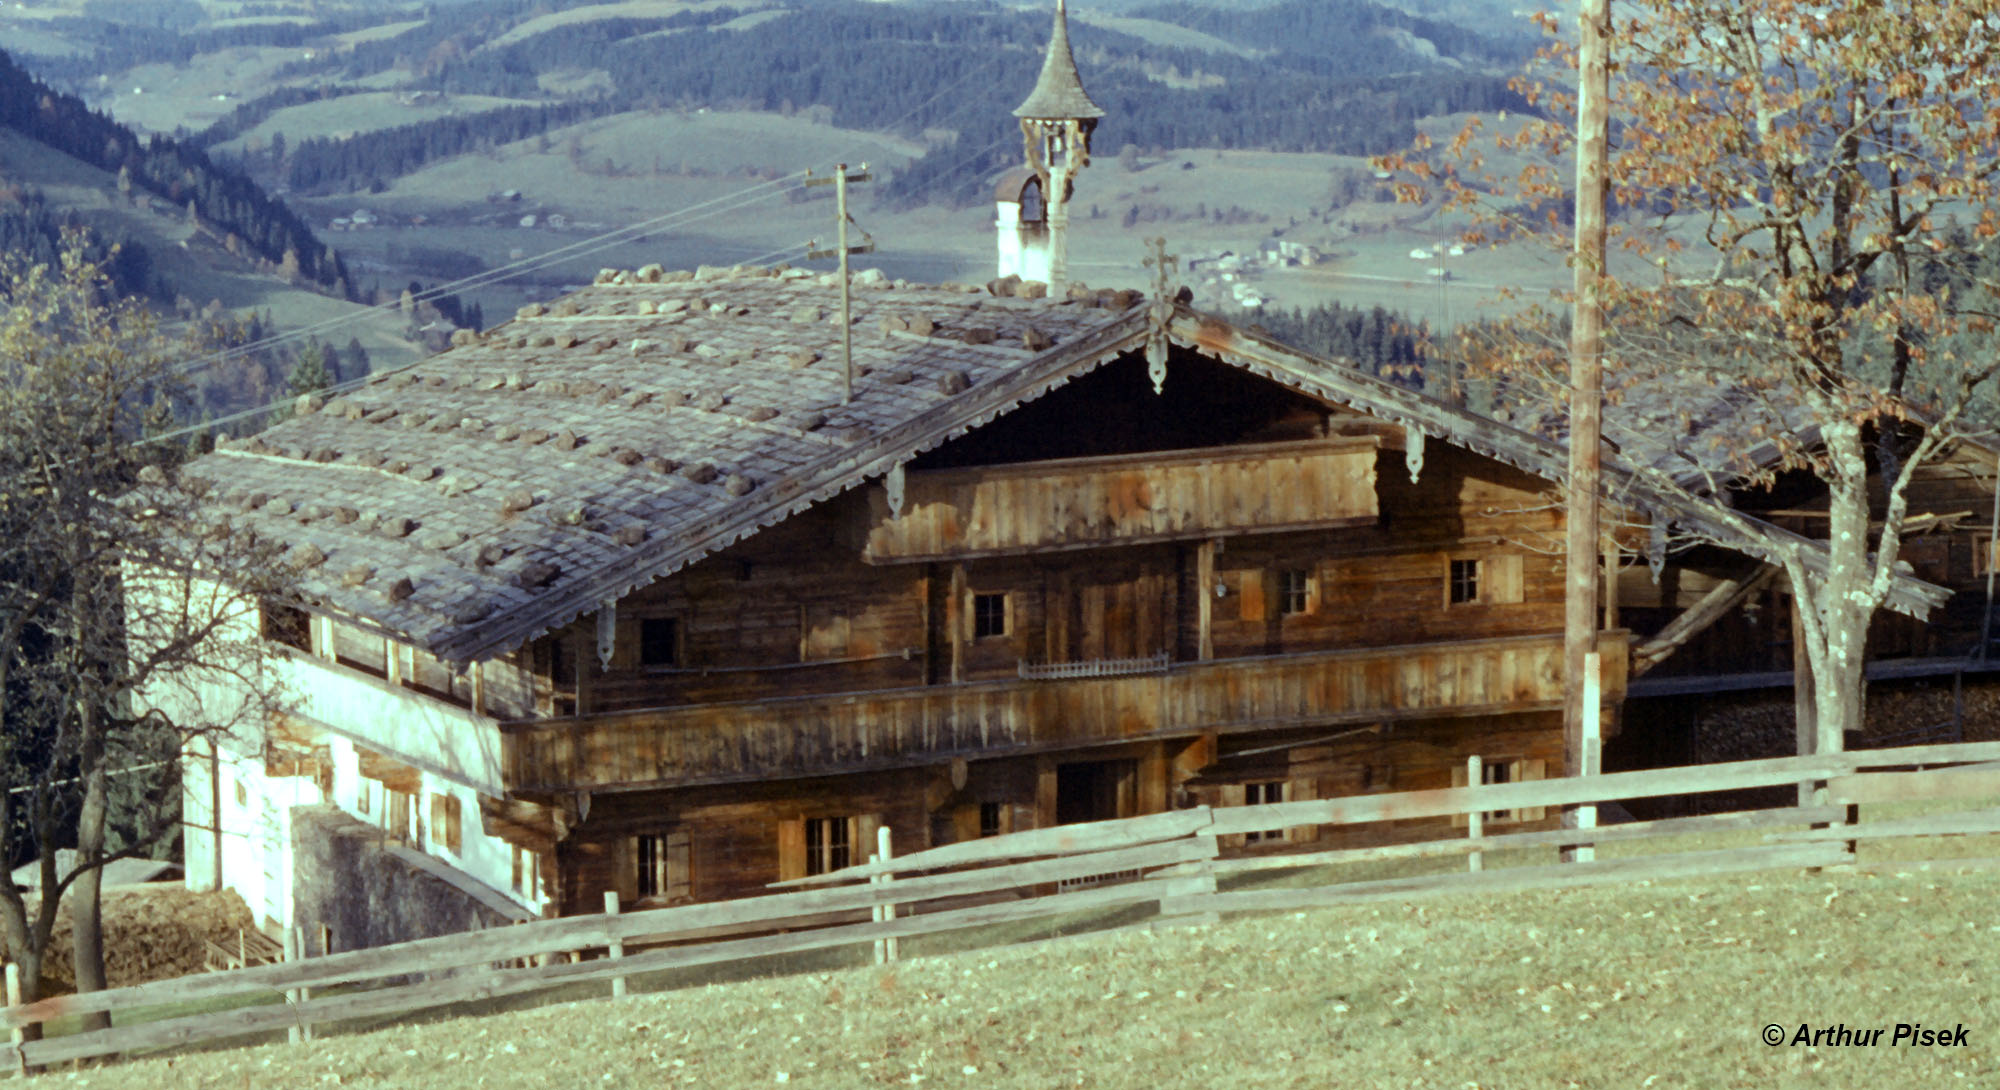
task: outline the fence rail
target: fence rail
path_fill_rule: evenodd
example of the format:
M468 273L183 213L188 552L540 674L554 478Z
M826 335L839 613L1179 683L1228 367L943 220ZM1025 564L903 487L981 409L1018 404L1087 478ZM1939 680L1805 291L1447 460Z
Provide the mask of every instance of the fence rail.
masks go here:
M637 974L838 947L874 944L878 958L894 958L896 939L1070 913L1154 904L1166 923L1206 921L1216 914L1395 899L1449 892L1548 888L1850 863L1859 840L2000 833L2000 807L1852 824L1849 807L1893 799L2000 798L2000 743L1963 743L1239 807L1189 810L1020 832L894 856L884 847L870 863L776 885L772 894L732 901L621 913L609 897L606 912L249 967L8 1006L0 1015L16 1035L16 1065L25 1067L286 1030L294 1040L309 1038L312 1025L395 1014L585 982L608 982L614 996ZM1481 835L1478 823L1468 823L1468 834L1415 843L1229 858L1219 852L1220 837L1297 826L1336 826L1544 806L1565 806L1800 783L1822 791L1818 805L1572 829ZM1737 848L1482 870L1478 864L1493 850L1633 843L1714 832L1760 832L1765 843ZM1283 889L1217 889L1217 877L1266 870L1467 855L1467 871ZM56 1018L96 1012L112 1013L112 1027L22 1042L18 1032ZM120 1018L149 1007L264 998L264 1004L124 1025ZM1090 884L1106 874L1133 879Z

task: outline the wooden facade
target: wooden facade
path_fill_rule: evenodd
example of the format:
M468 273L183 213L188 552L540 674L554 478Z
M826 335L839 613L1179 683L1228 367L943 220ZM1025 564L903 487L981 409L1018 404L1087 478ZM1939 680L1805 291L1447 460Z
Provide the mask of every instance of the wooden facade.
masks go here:
M1195 806L1266 802L1451 784L1473 754L1516 778L1557 773L1560 763L1560 517L1540 479L1461 449L1435 448L1415 475L1397 434L1349 411L1321 408L1300 439L1298 398L1273 397L1270 426L1198 448L1074 454L1027 426L1009 438L1005 419L974 435L976 464L955 464L951 447L897 481L878 481L809 510L508 654L455 672L418 650L323 619L312 624L312 644L360 700L399 690L421 705L456 708L456 746L425 754L387 734L373 742L415 766L497 781L479 827L510 842L561 911L594 911L606 890L643 904L750 895L774 881L864 860L885 826L905 851L1000 832ZM1315 838L1311 829L1236 838L1233 849L1264 852ZM393 791L400 764L386 757L364 771ZM1625 633L1601 636L1608 664L1625 662ZM1624 676L1615 670L1605 696L1615 712Z

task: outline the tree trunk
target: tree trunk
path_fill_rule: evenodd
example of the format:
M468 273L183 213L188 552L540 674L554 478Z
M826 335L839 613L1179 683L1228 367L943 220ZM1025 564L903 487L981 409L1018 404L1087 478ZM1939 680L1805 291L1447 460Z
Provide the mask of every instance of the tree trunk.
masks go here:
M1817 732L1817 753L1843 752L1847 732L1861 730L1865 696L1864 652L1873 605L1867 597L1874 566L1869 553L1871 508L1863 442L1858 426L1847 423L1826 428L1824 435L1830 464L1828 560L1825 579L1807 598L1818 616L1805 618L1812 658Z
M80 994L108 988L103 945L101 906L102 866L108 805L108 778L104 763L104 749L96 709L82 711L85 792L79 815L78 840L78 875L68 895L73 937L73 966L76 989ZM84 1016L84 1030L109 1028L109 1014L98 1012Z

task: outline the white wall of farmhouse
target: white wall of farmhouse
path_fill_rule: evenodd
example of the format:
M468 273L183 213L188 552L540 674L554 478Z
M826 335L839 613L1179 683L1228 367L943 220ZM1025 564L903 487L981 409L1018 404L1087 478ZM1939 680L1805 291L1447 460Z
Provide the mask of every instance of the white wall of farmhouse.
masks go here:
M441 865L432 872L491 902L498 899L517 905L523 915L539 914L543 907L533 862L500 837L486 835L481 820L481 796L499 797L499 734L493 720L278 645L270 645L264 671L280 688L288 735L309 734L323 748L329 768L312 767L294 775L270 775L266 761L269 738L231 735L216 752L203 741L190 746L184 758L183 799L186 884L192 889L232 888L246 901L261 924L288 927L298 923L290 899L295 886L292 808L329 803ZM385 762L402 771L395 789L366 771Z

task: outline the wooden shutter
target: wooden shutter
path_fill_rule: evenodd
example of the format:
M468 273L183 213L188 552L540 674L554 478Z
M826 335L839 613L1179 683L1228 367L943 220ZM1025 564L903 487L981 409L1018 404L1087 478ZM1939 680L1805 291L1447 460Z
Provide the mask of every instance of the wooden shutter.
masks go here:
M1521 603L1524 599L1523 570L1523 557L1519 554L1503 554L1482 559L1480 576L1484 585L1480 588L1482 601L1494 604Z
M800 605L800 661L811 661L844 657L850 653L852 621L847 615L835 612L833 607L824 605L814 606Z
M1286 801L1308 801L1316 798L1316 779L1309 777L1288 780L1284 792ZM1292 826L1285 831L1285 839L1292 843L1306 843L1316 841L1319 833L1318 826Z
M803 817L779 821L778 829L779 877L781 881L805 877L807 870L805 826Z
M670 904L691 899L692 878L691 839L686 829L676 828L664 836L664 880L660 888Z
M952 812L953 837L955 842L964 842L976 839L980 836L980 804L975 802L961 805L954 808Z
M1246 570L1238 573L1238 583L1239 619L1246 621L1263 621L1267 619L1267 600L1264 571L1258 570Z
M1468 786L1468 770L1464 762L1460 761L1451 768L1451 787L1456 788L1462 788ZM1450 819L1451 827L1456 828L1467 828L1469 824L1467 813L1459 812L1451 815Z
M460 854L462 849L459 800L454 796L433 793L431 797L431 828L437 845L454 854Z
M641 856L637 837L624 837L612 847L612 859L613 885L622 904L631 904L639 898L638 866Z
M875 856L879 829L884 825L880 814L864 814L850 820L851 847L850 852L850 866L871 860ZM900 850L910 850L908 846ZM892 850L896 850L892 843Z
M1510 771L1512 782L1543 780L1545 776L1545 761L1541 759L1523 759L1512 763ZM1543 820L1547 808L1538 806L1518 808L1512 812L1513 819L1521 821L1534 821Z

